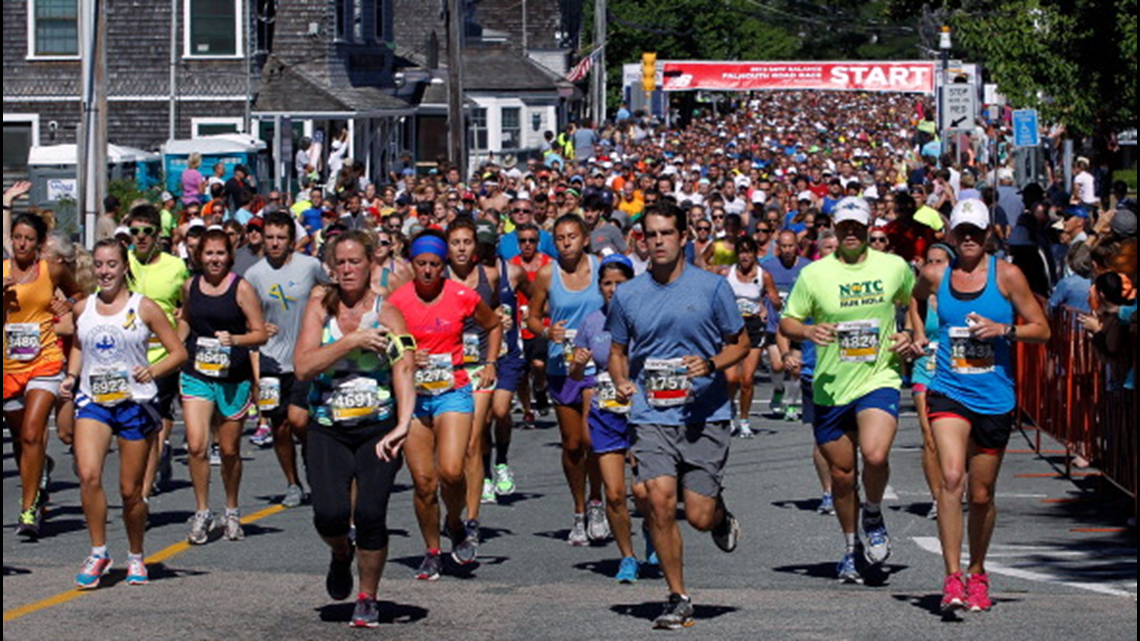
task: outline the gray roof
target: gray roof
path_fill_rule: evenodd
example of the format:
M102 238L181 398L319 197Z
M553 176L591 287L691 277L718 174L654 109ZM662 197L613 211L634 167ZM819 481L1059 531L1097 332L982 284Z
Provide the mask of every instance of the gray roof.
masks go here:
M408 111L413 108L410 104L377 86L353 83L342 73L337 73L337 63L331 64L321 60L292 65L288 65L271 56L263 70L261 86L252 110L261 113L373 113L391 111Z
M465 48L463 52L464 70L464 89L470 91L533 92L535 91L553 92L565 81L529 58L505 46L475 45Z

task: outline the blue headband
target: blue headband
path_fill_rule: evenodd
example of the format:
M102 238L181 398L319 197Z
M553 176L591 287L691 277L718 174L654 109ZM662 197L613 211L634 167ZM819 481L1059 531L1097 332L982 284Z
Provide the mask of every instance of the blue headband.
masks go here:
M600 266L604 266L608 264L618 264L623 265L632 270L634 267L632 261L625 255L614 253L607 256L601 261Z
M411 250L411 256L414 257L426 253L434 254L440 257L442 261L447 261L448 251L448 246L445 241L433 235L423 235L418 238L412 243Z

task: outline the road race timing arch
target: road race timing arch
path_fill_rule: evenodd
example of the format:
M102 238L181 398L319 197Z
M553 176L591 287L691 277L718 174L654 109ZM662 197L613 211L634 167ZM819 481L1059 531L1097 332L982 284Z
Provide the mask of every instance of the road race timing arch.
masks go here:
M935 94L935 65L934 61L782 62L662 61L659 88L667 92L700 90L713 91L810 90L839 91L901 92Z

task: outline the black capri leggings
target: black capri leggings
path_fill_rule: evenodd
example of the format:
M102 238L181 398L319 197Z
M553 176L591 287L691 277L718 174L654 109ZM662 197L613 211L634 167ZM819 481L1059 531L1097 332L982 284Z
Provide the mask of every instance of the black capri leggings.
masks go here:
M394 421L350 427L327 427L313 421L309 424L306 458L315 528L321 536L329 538L347 535L352 521L356 528L356 546L363 550L376 551L387 547L389 537L386 520L388 505L395 478L402 464L401 458L385 462L376 455L375 446L394 426ZM357 502L353 513L351 489L353 479L357 484Z

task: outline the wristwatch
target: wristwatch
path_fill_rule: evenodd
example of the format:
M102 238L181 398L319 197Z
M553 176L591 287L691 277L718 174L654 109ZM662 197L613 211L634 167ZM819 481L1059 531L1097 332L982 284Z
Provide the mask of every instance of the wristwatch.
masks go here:
M1011 343L1017 341L1017 326L1013 324L1008 325L1005 333L1004 338Z
M714 375L717 371L717 367L712 357L705 359L705 363L708 370L708 375L710 376Z

